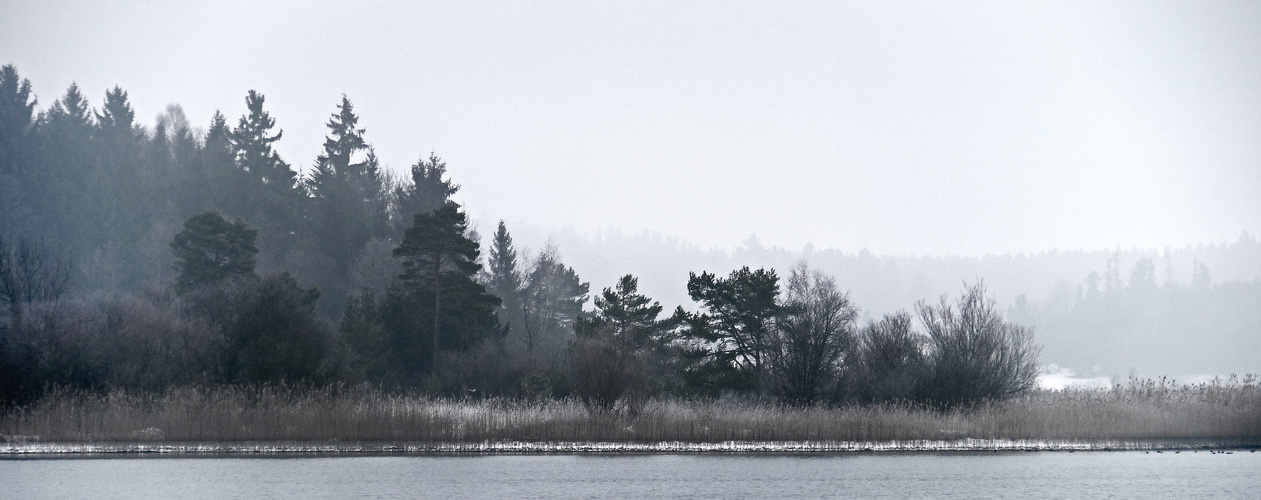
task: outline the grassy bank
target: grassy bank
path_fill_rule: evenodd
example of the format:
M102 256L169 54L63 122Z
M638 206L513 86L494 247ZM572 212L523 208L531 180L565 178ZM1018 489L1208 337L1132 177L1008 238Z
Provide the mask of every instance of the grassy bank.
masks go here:
M280 387L244 388L178 388L159 394L114 393L99 395L54 392L32 405L7 411L0 419L0 433L10 442L68 443L275 442L330 443L365 442L421 443L536 442L690 443L753 442L865 442L978 439L995 440L1063 440L1067 441L1212 439L1261 440L1261 387L1255 377L1194 385L1179 385L1158 381L1136 381L1106 390L1039 391L1012 401L944 414L906 406L785 408L730 400L690 401L650 400L636 417L591 414L578 401L456 400L394 394L366 388L297 389Z

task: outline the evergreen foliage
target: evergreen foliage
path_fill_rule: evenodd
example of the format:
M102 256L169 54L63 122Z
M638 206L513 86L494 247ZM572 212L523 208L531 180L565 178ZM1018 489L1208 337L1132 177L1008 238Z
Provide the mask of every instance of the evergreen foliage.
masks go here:
M656 320L664 308L659 303L644 295L638 293L638 278L628 274L620 278L614 288L606 288L594 298L595 313L589 318L581 319L575 328L579 335L603 330L622 342L638 348L660 343L665 324Z
M685 355L691 362L686 376L689 386L702 393L713 393L723 390L755 390L761 382L766 366L765 357L775 325L775 318L780 313L778 277L774 270L759 269L754 272L746 266L733 272L725 279L716 277L713 273L690 274L688 284L689 295L704 306L705 312L690 314L679 309L675 316L687 327L683 333L690 351Z
M19 169L19 164L23 161L29 133L33 123L34 110L38 101L33 97L29 80L21 78L13 65L4 65L0 70L0 175L11 174Z
M501 305L497 312L501 321L508 329L510 335L514 335L513 331L522 329L522 312L521 297L524 290L524 280L517 261L518 255L503 220L500 219L489 250L487 287L490 292L501 299Z
M215 210L210 210L189 218L184 222L184 230L175 236L169 246L177 259L176 268L179 273L176 284L177 290L184 292L200 286L216 283L230 277L252 275L257 251L254 243L257 232L241 220L230 222Z
M346 365L343 369L346 378L353 381L385 381L389 371L389 338L383 321L381 307L371 292L363 294L351 297L347 303L346 309L339 327L339 334L342 348L346 354Z
M461 188L447 177L447 164L433 152L417 161L400 183L389 179L369 145L350 100L342 95L309 175L303 179L274 149L282 135L258 91L247 92L247 112L233 125L218 111L201 134L173 104L148 128L138 123L126 91L114 86L95 110L74 83L42 113L28 82L11 65L0 68L0 235L0 298L6 310L0 323L0 402L25 402L50 385L97 391L115 388L162 390L169 384L360 383L462 396L505 395L577 397L593 411L633 418L647 398L659 395L762 397L793 405L910 402L948 409L1012 397L1032 387L1037 351L1029 331L1004 318L979 286L969 288L957 305L920 306L921 333L905 313L885 317L859 332L854 326L857 310L832 279L802 267L793 270L782 297L775 270L742 268L723 276L690 273L686 289L701 311L677 310L663 320L661 304L640 293L638 279L628 274L594 297L594 310L584 310L591 288L550 244L537 254L516 247L503 221L498 223L483 269L479 244L461 207L449 199ZM1108 317L1114 304L1154 300L1172 292L1156 284L1154 263L1140 260L1124 288L1115 256L1077 302L1081 310ZM1189 293L1216 293L1207 269L1197 262Z
M432 153L428 158L422 158L412 165L410 171L410 183L395 187L395 212L392 218L395 222L395 228L397 235L405 232L411 223L415 214L432 212L441 208L449 202L450 197L459 190L460 186L446 179L446 163Z
M474 279L480 269L478 244L468 237L468 224L465 214L452 202L434 212L415 214L413 226L408 229L394 255L402 260L404 271L390 291L389 299L392 316L393 343L397 348L396 353L414 374L425 371L431 375L436 374L442 350L466 347L498 329L494 309L501 302ZM420 342L421 337L429 338L431 342ZM426 364L420 354L428 354Z
M324 150L317 158L313 171L303 182L310 197L312 226L316 247L325 258L326 266L317 273L317 280L330 295L333 303L342 304L348 294L346 287L351 267L366 245L373 237L384 235L387 219L387 207L385 202L384 187L377 159L363 138L364 129L357 128L358 118L349 99L345 95L327 124L329 134L324 143Z
M282 130L272 133L276 121L263 108L265 97L251 89L246 98L248 113L240 118L237 125L228 135L232 146L236 168L242 176L240 213L231 214L242 218L253 226L260 229L260 251L263 261L271 268L278 268L291 258L290 253L298 250L298 236L305 233L302 224L307 202L306 195L298 182L297 175L272 147L284 135Z
M327 327L315 314L315 303L319 296L318 290L302 288L290 274L284 273L270 276L244 287L243 293L233 298L232 303L236 312L226 326L226 342L223 370L227 382L248 384L288 382L305 383L325 383L336 378L334 367L328 363L334 348L333 336Z

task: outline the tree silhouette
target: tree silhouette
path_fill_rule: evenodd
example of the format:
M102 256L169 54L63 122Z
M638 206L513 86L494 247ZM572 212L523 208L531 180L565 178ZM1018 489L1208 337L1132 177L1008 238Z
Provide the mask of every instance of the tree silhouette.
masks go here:
M1003 400L1030 390L1035 386L1038 372L1037 357L1041 348L1033 343L1033 334L1029 328L1006 321L992 299L985 296L984 286L979 282L968 287L952 306L943 295L937 307L922 302L918 305L919 315L928 333L929 360L928 375L920 395L920 399L941 409L968 407L987 400Z
M406 231L402 244L394 250L395 257L402 259L404 272L400 279L403 289L415 298L431 293L432 305L431 356L430 373L436 374L440 355L444 312L443 305L444 291L460 290L456 297L473 301L475 305L488 306L487 314L493 316L493 308L499 301L486 293L484 288L471 279L480 269L478 244L467 236L467 216L453 203L449 203L436 211L414 215L414 225ZM455 308L469 305L456 303Z
M254 243L257 232L242 221L229 222L213 209L189 218L184 222L184 230L176 235L169 246L177 259L175 266L178 273L176 289L185 292L201 286L218 282L233 276L244 276L253 274L257 250Z
M350 268L370 239L384 233L387 217L383 184L376 157L363 139L364 129L357 127L358 119L348 98L343 95L341 102L327 124L330 133L325 139L323 152L317 157L314 169L304 183L311 198L311 226L314 231L315 251L327 257L327 263L318 274L318 281L328 296L336 303L344 302Z
M683 337L694 347L686 355L694 360L689 372L690 384L705 387L707 392L722 388L753 389L761 382L767 365L765 357L779 310L778 298L779 294L778 277L774 270L759 269L755 271L745 266L724 279L707 272L698 275L690 273L687 290L692 299L703 304L706 311L694 314L678 311L675 316L687 326Z
M410 171L410 183L395 187L395 210L394 219L398 233L405 232L415 214L431 212L439 209L448 203L450 196L457 192L461 187L444 178L446 174L446 163L432 153L427 159L422 158L412 165Z

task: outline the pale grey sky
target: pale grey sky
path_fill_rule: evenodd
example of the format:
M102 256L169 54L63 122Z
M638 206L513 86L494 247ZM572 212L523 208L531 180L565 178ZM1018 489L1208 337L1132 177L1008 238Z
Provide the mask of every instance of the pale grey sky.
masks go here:
M262 92L285 137L277 146L285 160L305 169L313 162L340 94L348 93L382 161L398 172L432 150L447 160L469 213L486 222L500 218L539 226L658 231L707 247L736 247L754 232L763 244L797 249L805 245L908 255L977 254L1122 246L1157 247L1235 240L1241 232L1261 233L1261 2L593 2L178 2L4 2L0 25L0 64L12 63L32 82L44 109L75 80L97 105L115 83L128 91L140 119L149 126L168 103L180 103L193 123L204 127L217 107L235 123L250 88Z

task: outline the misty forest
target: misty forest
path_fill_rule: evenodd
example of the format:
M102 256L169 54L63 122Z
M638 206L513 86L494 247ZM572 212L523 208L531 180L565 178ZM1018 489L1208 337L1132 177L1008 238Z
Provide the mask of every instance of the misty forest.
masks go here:
M991 404L1036 392L1043 330L1035 343L1033 323L1078 336L1070 342L1089 343L1094 332L1159 322L1168 309L1195 309L1214 316L1250 311L1261 301L1256 281L1214 285L1205 266L1189 285L1158 284L1157 260L1140 258L1125 278L1115 259L1043 303L1000 307L980 279L959 282L951 296L914 298L879 316L858 308L847 284L802 260L780 267L697 268L678 287L693 303L670 310L642 292L635 275L594 286L576 273L554 245L533 252L515 247L511 229L501 220L490 235L472 229L463 207L451 199L461 188L438 153L423 152L405 175L394 176L379 164L350 98L330 103L323 152L313 159L282 159L271 146L283 137L262 93L248 91L244 117L214 116L203 128L194 126L174 104L150 126L138 122L125 90L114 87L98 102L75 86L44 107L14 66L4 66L0 79L0 334L0 399L9 406L31 405L50 394L170 394L249 387L300 388L310 391L349 390L466 400L569 401L591 412L634 414L659 401L734 399L785 408L850 408L898 405L942 411Z

